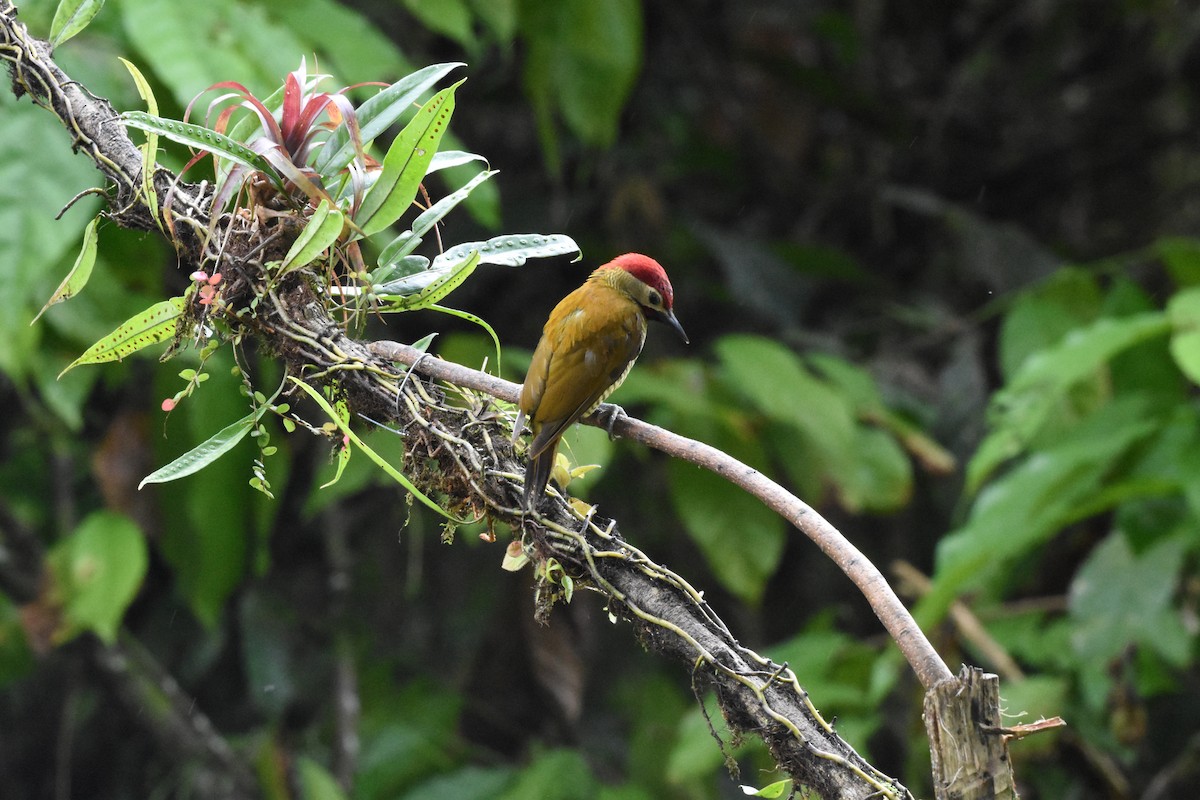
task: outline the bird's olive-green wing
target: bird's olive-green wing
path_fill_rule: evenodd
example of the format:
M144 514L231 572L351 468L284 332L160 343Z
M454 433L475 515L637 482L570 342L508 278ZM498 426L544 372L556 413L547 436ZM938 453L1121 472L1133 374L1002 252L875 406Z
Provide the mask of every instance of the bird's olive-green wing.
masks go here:
M588 297L578 290L559 304L551 315L535 353L520 405L529 418L535 434L530 450L530 457L536 457L561 435L564 430L603 401L624 379L643 346L646 333L645 319L632 300L604 292L599 300Z

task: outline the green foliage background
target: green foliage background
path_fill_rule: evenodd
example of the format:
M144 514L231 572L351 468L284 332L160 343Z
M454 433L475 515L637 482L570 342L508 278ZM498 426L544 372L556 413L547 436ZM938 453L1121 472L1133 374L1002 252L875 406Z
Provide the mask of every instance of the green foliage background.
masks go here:
M396 78L435 60L468 62L452 133L498 169L447 241L483 238L502 230L563 231L584 246L585 263L478 270L455 303L491 322L506 346L505 370L516 379L549 309L594 266L625 250L648 251L668 267L691 348L656 333L617 401L647 418L720 447L785 482L834 521L882 568L903 559L933 577L916 613L947 661L999 670L1014 722L1061 714L1071 728L1012 745L1025 797L1138 796L1156 780L1188 785L1200 714L1197 654L1200 530L1200 247L1195 175L1200 46L1183 3L1112 3L1096 8L1026 2L872 4L551 0L398 1L113 0L55 55L66 71L122 110L143 108L118 54L150 76L166 116L177 116L199 90L232 79L265 96L306 56L343 84ZM268 470L276 503L250 488L250 443L191 479L135 492L142 477L248 411L227 365L167 419L158 409L186 364L138 359L56 375L96 338L186 282L162 241L101 223L98 262L86 292L28 324L70 267L97 200L87 196L54 222L60 207L99 178L51 115L0 92L0 463L0 560L13 565L17 542L39 542L62 608L45 653L34 655L36 605L21 607L11 579L0 596L0 772L5 798L48 797L64 780L100 797L188 795L193 773L89 667L86 637L141 643L256 767L265 797L737 797L680 665L653 662L584 594L540 628L531 621L529 576L499 571L502 549L461 528L448 548L434 515L412 508L359 457L336 488L317 491L333 472L324 446L277 431ZM744 643L791 664L819 707L875 763L923 792L928 783L918 687L849 583L793 529L711 476L584 429L571 441L575 461L606 465L573 487L621 521L625 535L701 588ZM372 333L411 341L439 329L438 353L477 366L492 349L468 324L415 313ZM358 756L348 764L334 734L337 700L349 691L361 702ZM759 745L734 748L746 782L769 783ZM991 637L964 637L946 613L963 602ZM20 13L34 33L48 34L54 8L32 1ZM371 445L398 457L398 443L377 434Z

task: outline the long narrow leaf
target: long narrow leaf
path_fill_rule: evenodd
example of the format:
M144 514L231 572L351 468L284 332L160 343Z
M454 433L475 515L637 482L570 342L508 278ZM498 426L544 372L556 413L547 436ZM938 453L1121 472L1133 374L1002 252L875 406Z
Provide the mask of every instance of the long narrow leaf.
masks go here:
M144 478L139 484L139 490L148 483L163 483L187 476L199 471L235 447L255 426L256 418L261 412L255 411L219 431L210 438Z
M234 162L254 171L260 171L278 182L277 172L264 157L227 136L199 125L159 117L141 112L134 111L122 113L121 119L127 126L157 133L179 143L206 151Z
M161 228L162 224L159 215L158 198L153 181L155 169L157 165L158 143L158 134L152 131L146 131L146 140L143 150L143 160L141 182L143 195L151 216ZM153 116L157 116L159 112L156 98L148 81L138 68L131 62L126 59L119 57L134 81L140 95L147 105L147 112Z
M103 6L105 0L61 0L56 10L50 29L50 45L53 50L86 28Z
M497 171L485 170L478 174L459 189L440 199L417 217L413 222L411 232L414 237L421 237L426 233L452 210L467 198L473 190L494 175ZM393 257L407 255L411 250L403 250L393 253ZM416 243L411 248L415 249Z
M501 346L497 335L493 328L483 319L471 313L435 304L430 304L430 309L451 315L473 323L483 328L490 336L495 346L496 352L496 374L499 374L501 366Z
M352 450L347 446L339 447L336 456L337 464L334 476L318 488L323 489L335 485L340 479L351 457ZM338 418L342 423L348 423L350 414L347 401L343 398L339 398L334 405Z
M385 246L381 252L378 260L381 268L389 268L403 263L423 240L420 236L415 236L413 230L409 230L402 233ZM429 263L427 258L421 269L427 268Z
M467 259L456 265L444 265L384 285L374 290L375 294L387 303L380 310L384 312L411 311L430 307L446 296L465 281L481 263L478 251L473 251Z
M410 206L447 128L455 106L454 93L461 82L436 94L418 113L393 142L384 160L382 171L366 195L356 220L367 236L386 228L396 221Z
M225 89L234 90L231 94L223 95L210 103L210 110L216 105L225 100L234 97L241 98L239 102L235 107L240 107L250 112L250 116L254 118L269 140L275 142L283 142L283 133L272 109L268 107L242 84L235 81L222 81L209 86L206 91ZM280 88L286 98L287 84L285 80L285 86ZM217 124L218 132L224 133ZM279 107L282 114L282 102ZM277 96L273 94L268 100Z
M75 366L119 360L146 347L174 336L178 319L183 313L185 302L182 297L176 297L156 304L132 317L93 345L59 374L60 378Z
M577 254L581 251L578 246L570 237L559 234L546 235L538 234L512 234L492 238L484 242L472 242L456 245L436 257L433 262L433 268L437 269L444 264L459 261L472 251L480 253L480 262L506 266L521 266L530 258L536 258Z
M83 289L89 279L96 259L97 249L97 226L99 216L90 222L85 229L81 249L72 268L54 293L30 323L34 324L51 306L75 296Z
M234 107L246 111L226 133L233 140L243 144L253 141L261 136L265 131L262 121L252 105L241 103ZM264 100L260 104L273 111L278 111L282 105L282 97L284 90L282 86ZM218 165L215 182L219 187L237 165L227 162L223 162Z
M364 148L389 128L422 96L454 69L465 65L459 61L428 66L401 79L364 102L357 110L356 117L359 126L360 144ZM348 165L353 159L356 152L355 145L346 126L342 124L331 134L314 164L314 169L323 176L332 176Z
M422 236L459 204L468 197L472 190L497 172L486 170L481 172L461 188L437 201L415 219L411 229L402 233L386 246L380 254L379 266L385 268L398 264L417 248L423 240Z
M416 488L412 482L377 453L366 445L338 415L336 411L319 392L295 377L288 378L308 394L322 409L346 436L389 476L424 504L446 518L465 525L469 520L456 517L443 508Z
M407 255L395 260L389 261L386 265L373 270L370 277L372 284L383 284L393 282L429 269L430 261L427 257L419 255Z
M482 155L456 150L438 151L431 162L427 174L459 166L476 161L487 164L487 160Z
M292 184L299 189L310 199L316 202L331 199L328 193L291 159L290 155L281 146L263 139L253 143L252 149L262 153L263 158L269 163L273 171L268 173L272 177L279 176Z

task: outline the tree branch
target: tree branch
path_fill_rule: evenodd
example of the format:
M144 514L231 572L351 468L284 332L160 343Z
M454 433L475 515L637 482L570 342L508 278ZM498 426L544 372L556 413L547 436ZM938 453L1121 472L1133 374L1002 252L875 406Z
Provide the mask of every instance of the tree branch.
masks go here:
M116 210L115 216L123 226L150 230L152 226L144 208L136 200L136 190L142 166L142 155L129 138L109 102L92 94L81 84L69 78L55 63L48 42L29 36L26 27L16 21L17 9L10 0L0 0L0 58L7 62L12 81L12 89L15 97L29 96L34 102L55 114L73 138L73 150L85 152L117 191L112 204Z
M830 523L808 505L762 473L714 447L625 415L618 415L612 429L614 434L628 438L711 471L758 498L804 533L828 555L859 588L912 667L923 686L929 688L953 676L878 569ZM454 363L432 358L416 348L390 341L377 341L368 346L371 352L390 361L402 363L434 379L483 392L510 403L517 403L520 385ZM605 428L609 418L603 408L583 422Z

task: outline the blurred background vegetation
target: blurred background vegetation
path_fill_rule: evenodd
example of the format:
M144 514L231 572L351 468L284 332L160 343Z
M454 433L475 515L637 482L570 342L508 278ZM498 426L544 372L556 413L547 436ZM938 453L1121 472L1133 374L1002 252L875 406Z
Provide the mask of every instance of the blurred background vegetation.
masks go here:
M1188 797L1200 769L1200 674L1197 670L1200 528L1200 238L1200 94L1200 11L1164 0L1061 4L1032 0L949 3L577 0L206 0L110 0L89 28L55 54L68 73L124 111L144 107L117 55L149 75L167 117L215 81L236 80L265 97L307 56L338 84L392 80L433 61L466 61L452 133L502 171L446 229L448 243L513 231L566 232L583 246L584 263L532 262L520 270L484 266L452 300L489 321L505 343L504 374L517 380L550 308L595 266L628 249L654 254L669 270L690 348L656 330L618 401L632 412L723 448L786 483L836 524L905 590L944 658L997 671L1014 722L1062 714L1070 728L1012 745L1024 797ZM531 618L530 575L501 572L502 549L461 528L447 547L438 518L408 504L359 457L331 491L328 448L309 437L272 436L280 451L265 464L276 502L248 486L257 449L247 444L197 476L137 493L139 479L247 412L226 368L167 418L158 406L179 389L182 363L140 358L54 377L99 335L187 282L161 239L101 224L99 260L87 292L28 324L72 264L94 197L53 216L99 177L50 114L0 92L0 510L0 784L5 798L201 796L191 763L99 674L89 637L114 637L160 664L232 745L252 759L264 797L713 798L741 796L693 698L686 668L653 660L585 593L540 628ZM572 487L621 522L625 537L699 586L744 644L791 664L821 710L876 765L929 795L920 688L850 583L802 536L713 477L589 429L571 439L575 461L605 465ZM437 353L479 367L491 348L470 324L422 311L369 331L408 342L438 330ZM22 557L62 575L100 543L125 567L94 595L28 603L40 581ZM760 745L732 747L748 784L772 780ZM45 36L55 9L45 1L22 4L21 20Z

